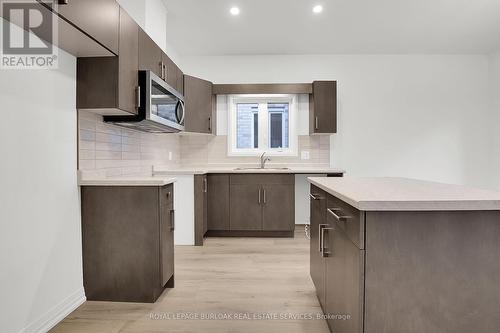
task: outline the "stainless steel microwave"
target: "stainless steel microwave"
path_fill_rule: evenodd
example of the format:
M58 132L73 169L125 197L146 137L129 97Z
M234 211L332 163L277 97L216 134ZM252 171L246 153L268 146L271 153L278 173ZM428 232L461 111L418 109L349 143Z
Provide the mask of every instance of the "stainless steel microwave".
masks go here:
M184 120L185 116L184 97L172 87L154 73L150 71L139 71L139 86L138 95L139 101L138 114L131 116L103 116L104 121L119 126L146 132L159 133L172 133L184 131Z

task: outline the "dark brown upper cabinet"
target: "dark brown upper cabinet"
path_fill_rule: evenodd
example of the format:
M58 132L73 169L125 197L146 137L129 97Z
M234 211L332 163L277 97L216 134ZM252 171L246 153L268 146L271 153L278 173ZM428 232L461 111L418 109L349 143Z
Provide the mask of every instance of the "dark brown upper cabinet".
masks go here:
M179 68L161 49L149 36L146 32L141 29L139 31L139 70L149 70L151 71L161 78L176 90L182 94L183 92L183 73Z
M310 97L310 134L322 134L337 133L337 81L313 81L313 91Z
M162 62L165 67L164 74L164 80L171 86L179 92L179 93L184 94L184 76L181 70L166 54L162 52Z
M137 106L139 102L139 97L137 93L138 85L138 70L139 63L138 40L138 36L139 28L135 21L127 14L125 10L121 9L120 12L120 26L119 47L118 68L118 107L121 109L131 113L137 113Z
M69 20L58 14L47 4L39 0L33 4L43 15L55 15L58 29L58 34L55 40L50 29L34 29L29 31L44 41L51 43L61 49L77 57L115 56L116 54L109 48L105 46L86 32L83 27L78 26ZM22 19L23 15L13 15L9 16L9 11L4 10L1 14L3 18L20 27L24 27L24 23ZM115 32L118 26L118 20L111 17L108 23L116 26Z
M138 78L139 56L139 28L135 21L127 14L125 10L120 9L120 26L118 42L119 46L119 57L90 57L77 59L77 109L82 109L91 110L97 113L107 115L118 115L137 114L138 98Z
M63 1L59 1L59 5L56 8L59 15L80 29L85 33L118 56L119 50L119 44L118 40L120 8L116 0L68 0L65 5Z
M148 70L154 73L161 78L164 78L163 74L165 69L163 65L162 56L162 51L158 45L153 41L145 31L139 28L139 34L138 38L139 42L139 70Z
M213 85L211 82L191 76L185 75L184 80L185 110L186 108L185 129L186 132L190 132L211 134L215 134L214 104Z

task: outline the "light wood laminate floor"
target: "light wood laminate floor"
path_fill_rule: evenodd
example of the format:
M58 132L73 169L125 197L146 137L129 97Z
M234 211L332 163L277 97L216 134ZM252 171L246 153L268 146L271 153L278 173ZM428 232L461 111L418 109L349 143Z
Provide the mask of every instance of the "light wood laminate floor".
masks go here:
M316 333L329 332L325 321L315 316L322 313L309 274L309 242L304 235L303 228L298 228L294 239L264 238L207 238L203 247L176 246L175 252L175 288L165 291L155 304L96 302L86 302L55 327L51 332L90 332L94 333L121 332L133 333L144 332L243 332L276 333L283 332L292 333L299 332ZM200 320L168 319L167 317L187 315L196 316L211 314L219 316L241 315L241 319ZM279 318L263 320L253 318L271 314ZM292 315L311 316L315 319L292 319ZM282 320L283 315L290 318Z

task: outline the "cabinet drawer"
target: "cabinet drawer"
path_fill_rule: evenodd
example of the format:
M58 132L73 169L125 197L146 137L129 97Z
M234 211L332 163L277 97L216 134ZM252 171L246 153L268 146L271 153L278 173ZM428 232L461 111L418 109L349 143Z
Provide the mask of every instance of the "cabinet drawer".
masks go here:
M288 174L233 174L230 178L231 185L242 184L288 184L293 185L295 180L294 175Z
M364 221L364 213L360 211L341 200L331 195L327 195L327 216L328 222L344 230L350 240L360 249L364 249L364 229L363 225Z

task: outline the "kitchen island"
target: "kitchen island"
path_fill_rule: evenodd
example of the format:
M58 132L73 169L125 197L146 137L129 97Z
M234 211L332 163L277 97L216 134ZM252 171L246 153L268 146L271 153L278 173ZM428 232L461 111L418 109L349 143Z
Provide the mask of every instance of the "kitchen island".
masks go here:
M406 333L436 333L495 332L500 330L500 259L500 193L453 185L399 178L314 178L308 178L311 185L311 241L310 246L311 274L322 308L327 315L330 329L337 333L353 332L376 333L391 332Z

